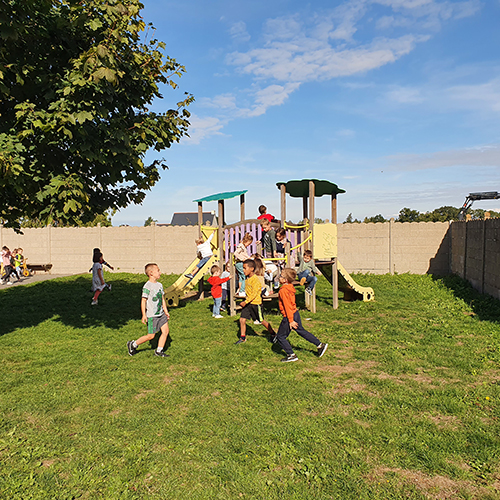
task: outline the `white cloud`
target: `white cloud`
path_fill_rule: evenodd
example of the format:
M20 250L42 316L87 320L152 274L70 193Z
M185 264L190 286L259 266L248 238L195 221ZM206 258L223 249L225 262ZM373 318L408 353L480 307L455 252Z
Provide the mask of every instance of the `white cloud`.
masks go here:
M397 87L392 89L388 92L386 96L389 101L399 103L406 104L419 103L423 101L424 99L421 94L420 89L407 87Z
M192 113L190 120L189 137L183 138L181 144L199 144L204 139L214 135L224 135L219 131L225 126L225 122L216 117L199 117L193 114Z
M448 95L457 103L463 107L476 110L477 109L492 110L496 112L500 111L500 78L496 78L488 82L475 85L469 85L453 86L448 89Z
M251 38L247 31L245 22L240 21L233 24L229 29L229 33L232 39L236 41L241 43L248 42Z
M213 108L224 110L231 110L236 109L236 99L235 95L227 93L228 94L221 94L216 96L212 98L200 98L200 105L204 107Z
M252 109L243 111L241 114L251 117L252 116L259 116L265 113L268 108L272 106L277 106L283 104L288 98L291 93L298 88L299 84L293 83L295 84L288 84L284 86L280 85L272 85L260 90L255 93L255 104Z
M495 145L482 146L474 148L470 148L436 152L429 154L405 154L389 156L385 158L387 165L383 168L387 168L392 171L414 171L447 167L489 167L500 168L500 144L493 144Z

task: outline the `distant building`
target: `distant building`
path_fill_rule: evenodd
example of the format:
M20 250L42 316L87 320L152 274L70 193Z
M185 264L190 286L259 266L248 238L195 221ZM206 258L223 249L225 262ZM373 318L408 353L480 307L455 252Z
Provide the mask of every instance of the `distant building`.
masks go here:
M181 213L174 213L171 221L170 225L193 226L198 225L198 212L183 212ZM215 210L210 212L203 212L203 225L217 226L217 218L215 214Z

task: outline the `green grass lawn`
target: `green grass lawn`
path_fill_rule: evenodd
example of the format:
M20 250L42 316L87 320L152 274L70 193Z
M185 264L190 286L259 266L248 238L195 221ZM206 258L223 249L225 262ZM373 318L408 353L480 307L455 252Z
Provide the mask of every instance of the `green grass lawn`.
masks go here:
M318 313L300 310L304 325L330 348L320 360L314 347L293 333L290 339L300 360L296 363L279 363L284 353L267 341L262 328L256 325L245 344L234 346L238 333L237 318L212 319L211 300L188 302L171 311L169 358L155 358L149 345L141 346L138 355L129 357L125 343L146 333L140 321L140 293L146 276L126 274L107 275L114 291L102 294L97 307L91 307L90 276L77 276L0 290L0 339L2 392L0 399L0 499L141 499L145 498L184 499L500 499L500 302L476 293L462 279L409 275L384 276L356 275L358 283L375 288L376 302L340 302L338 311L331 308L331 289L322 277L318 284ZM276 303L270 305L266 318L277 328L280 320ZM298 289L298 304L304 306L302 289ZM164 285L174 282L175 276L164 276Z

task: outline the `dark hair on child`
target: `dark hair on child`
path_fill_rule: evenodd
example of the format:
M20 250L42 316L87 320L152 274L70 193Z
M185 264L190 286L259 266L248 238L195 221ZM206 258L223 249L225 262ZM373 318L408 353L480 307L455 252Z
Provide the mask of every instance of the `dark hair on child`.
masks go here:
M93 261L94 263L99 262L103 254L100 252L94 252L93 257Z
M216 271L220 271L220 267L216 264L212 266L210 270L210 273L213 275Z
M256 267L256 264L254 260L250 259L246 259L243 263L245 266L245 264L253 270L255 271Z
M265 272L265 267L260 255L258 254L253 254L252 257L254 261L255 265L255 274L258 276L264 276Z
M266 212L267 208L266 206L262 205L260 205L258 210L260 214L264 214Z
M304 256L308 256L312 258L313 255L311 250L305 250L304 252Z
M285 237L286 236L286 232L285 228L281 227L276 230L276 236L281 236Z

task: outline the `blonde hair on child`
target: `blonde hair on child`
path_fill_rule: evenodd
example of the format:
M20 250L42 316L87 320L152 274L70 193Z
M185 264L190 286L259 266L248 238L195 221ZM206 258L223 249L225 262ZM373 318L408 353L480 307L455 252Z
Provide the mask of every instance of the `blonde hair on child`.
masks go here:
M270 221L267 219L263 219L261 223L261 225L266 227L270 225Z
M243 235L242 243L252 243L253 241L253 236L249 233L245 233L244 237Z
M296 278L297 274L295 270L290 268L284 268L281 272L282 277L288 282L291 283L296 280Z
M145 267L145 274L149 277L152 270L154 267L158 267L156 263L148 263Z
M204 238L202 237L195 239L195 243L198 245L200 245L204 243Z

